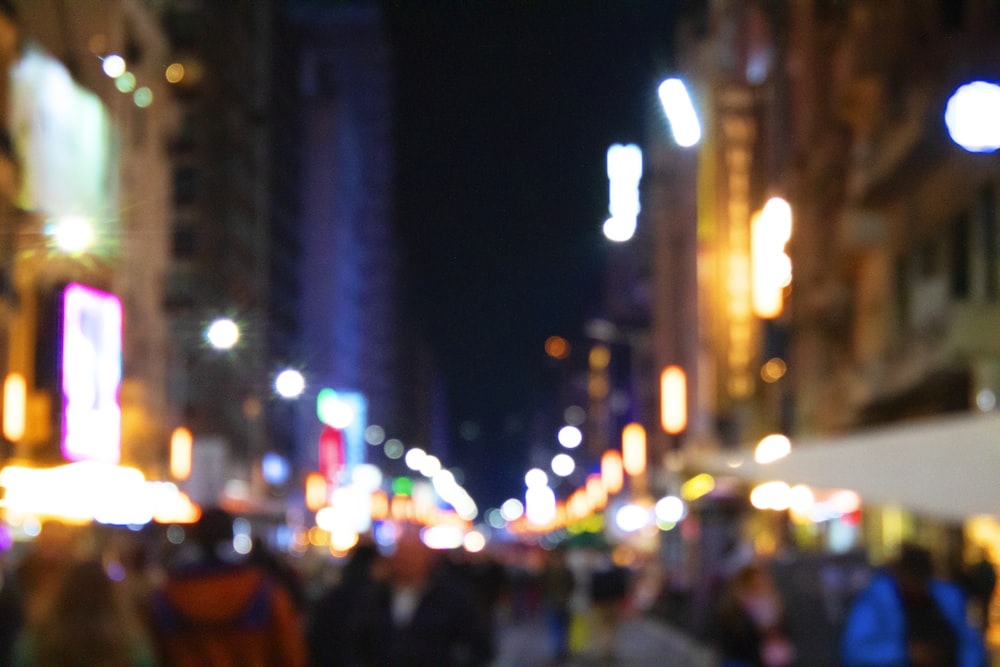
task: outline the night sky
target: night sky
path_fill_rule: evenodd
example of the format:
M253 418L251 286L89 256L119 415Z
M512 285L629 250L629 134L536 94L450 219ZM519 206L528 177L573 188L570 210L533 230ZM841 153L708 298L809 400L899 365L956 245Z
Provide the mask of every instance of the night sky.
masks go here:
M600 229L607 215L606 150L613 143L641 143L648 112L655 103L655 85L668 73L672 3L665 0L452 2L400 0L385 6L396 77L396 213L407 270L407 285L444 379L452 430L447 465L461 465L466 471L466 485L481 505L493 506L521 490L533 412L555 408L554 381L542 344L552 334L579 338L585 320L599 313L602 275L608 244Z

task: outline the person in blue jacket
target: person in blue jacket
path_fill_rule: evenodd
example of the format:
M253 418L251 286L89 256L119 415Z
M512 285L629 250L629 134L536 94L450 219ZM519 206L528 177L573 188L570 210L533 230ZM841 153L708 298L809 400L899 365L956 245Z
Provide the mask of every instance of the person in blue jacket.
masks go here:
M928 550L914 545L904 545L898 559L883 572L877 574L855 600L848 615L842 637L841 656L844 667L987 667L985 648L978 633L966 620L966 595L958 585L936 578L933 573L933 561Z

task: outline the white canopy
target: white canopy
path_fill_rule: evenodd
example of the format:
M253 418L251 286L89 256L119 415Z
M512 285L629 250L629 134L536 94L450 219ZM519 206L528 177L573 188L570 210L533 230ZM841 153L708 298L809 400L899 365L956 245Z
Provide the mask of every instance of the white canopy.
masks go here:
M1000 515L1000 414L991 413L913 421L871 430L822 438L792 439L792 452L787 457L768 464L755 463L751 452L736 458L732 452L709 454L695 464L717 475L726 474L757 482L777 480L827 489L853 489L868 505L897 505L921 514L960 521L976 515Z

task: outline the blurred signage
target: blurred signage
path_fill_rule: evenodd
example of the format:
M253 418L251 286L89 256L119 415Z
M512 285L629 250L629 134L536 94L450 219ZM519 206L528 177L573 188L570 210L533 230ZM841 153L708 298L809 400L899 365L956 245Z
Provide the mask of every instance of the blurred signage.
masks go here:
M336 480L336 473L343 469L349 474L355 466L366 462L366 446L364 438L364 431L367 425L367 400L362 393L354 391L335 390L330 388L323 388L317 393L316 408L317 417L323 426L320 436L320 469L331 483ZM324 470L323 456L328 456L329 452L324 450L324 438L331 439L330 431L337 431L341 441L338 448L339 453L339 466L337 470L330 468Z
M112 130L109 117L99 98L92 92L76 84L67 69L60 61L36 47L29 46L11 69L11 132L23 175L23 184L18 203L24 209L41 211L50 216L84 216L110 220L116 179L112 147Z
M118 296L76 283L71 283L63 290L61 391L62 399L62 453L66 460L117 463L120 458L121 428L121 410L119 399L122 371L122 307Z

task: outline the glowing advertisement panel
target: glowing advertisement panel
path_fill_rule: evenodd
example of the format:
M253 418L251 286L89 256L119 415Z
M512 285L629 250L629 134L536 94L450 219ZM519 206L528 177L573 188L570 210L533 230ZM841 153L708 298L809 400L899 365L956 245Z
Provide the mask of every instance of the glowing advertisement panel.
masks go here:
M75 82L64 64L30 43L10 71L10 129L16 152L22 168L22 186L17 203L23 209L40 212L49 218L72 216L103 222L113 220L118 187L115 149L117 142L110 117L98 96Z
M95 461L117 464L120 458L121 414L119 395L122 373L122 307L118 296L76 283L70 283L65 289L63 295L62 361L61 376L62 400L62 454L69 461Z

